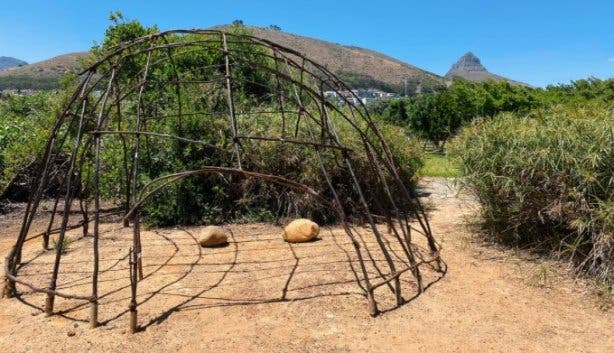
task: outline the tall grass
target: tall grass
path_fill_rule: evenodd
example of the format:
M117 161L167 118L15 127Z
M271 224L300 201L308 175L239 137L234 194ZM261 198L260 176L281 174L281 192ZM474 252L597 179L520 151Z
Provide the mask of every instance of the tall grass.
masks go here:
M571 261L579 272L591 274L611 285L614 281L614 108L610 106L594 106L578 109L556 107L521 117L505 113L490 120L478 121L465 128L451 144L450 152L461 161L464 180L477 197L482 207L485 224L494 236L501 242L531 246L536 249L546 250Z

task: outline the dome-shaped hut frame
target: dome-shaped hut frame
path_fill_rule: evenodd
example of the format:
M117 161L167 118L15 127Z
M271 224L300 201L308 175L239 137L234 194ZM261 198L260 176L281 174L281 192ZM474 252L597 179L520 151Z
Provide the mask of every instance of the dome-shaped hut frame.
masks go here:
M90 320L92 327L98 326L99 225L106 215L101 208L101 154L106 139L119 138L132 144L121 156L131 173L126 173L123 217L124 225L134 228L130 260L131 301L129 305L132 332L137 329L137 285L142 276L140 227L143 202L170 184L190 176L206 174L222 174L257 179L309 195L334 211L340 224L351 241L359 261L362 277L356 280L364 290L371 316L379 313L374 291L381 286L390 287L399 306L405 302L401 290L401 274L412 273L418 294L425 290L420 268L425 265L443 272L438 246L433 236L425 213L417 197L401 176L403 168L395 159L382 134L357 96L330 71L296 51L257 37L215 30L173 30L145 36L113 48L79 75L77 87L59 114L46 145L39 173L32 186L21 229L5 263L5 296L15 296L17 283L34 291L47 293L45 313L53 315L55 296L91 302ZM36 286L18 274L24 243L38 236L42 238L44 250L48 250L50 234L57 234L57 242L62 244L67 230L80 227L86 236L93 222L92 292L88 295L71 294L56 290L63 250L56 246L52 274L47 287ZM245 162L245 146L249 143L269 143L298 146L315 151L320 176L327 186L326 193L285 176L251 170ZM192 170L180 170L160 176L146 183L138 182L145 139L166 139L186 145L194 144L204 146L227 156L226 166L212 165ZM175 119L180 122L182 117L201 114L203 124L207 123L206 117L216 113L226 116L231 138L229 142L220 144L147 128L155 110L156 119ZM32 222L53 178L57 178L57 170L52 167L68 147L70 156L64 155L63 176L46 231L36 235L31 234ZM220 100L224 105L221 111L194 112L183 105L186 92L193 86L225 94ZM250 85L257 90L263 84L252 77L240 77L235 73L246 67L266 74L268 86L262 87L261 98L266 96L268 111L259 111L256 103L250 111L243 109L251 101L245 100L237 107L238 90ZM387 267L374 278L366 268L366 260L357 233L361 227L370 230ZM351 201L336 186L321 153L332 153L346 171L352 185L355 199ZM279 122L277 130L269 134L249 135L242 131L241 121L257 115L274 113ZM406 265L400 269L392 258L390 241L384 239L381 224L386 224L388 234L402 250ZM345 124L358 136L359 146L348 146L335 125L340 123ZM215 52L218 60L208 64L183 59L204 50ZM415 234L425 239L429 256L422 255L412 239ZM173 95L172 103L152 93L152 87L166 87L166 95ZM89 212L79 196L88 194L93 201L93 211ZM82 186L86 166L91 166L91 181ZM170 104L174 114L160 115L158 111ZM356 165L354 154L360 154L366 162L362 167ZM163 65L170 76L160 76L155 72ZM74 201L81 205L81 212L70 212ZM56 213L61 214L60 225L54 228ZM123 125L110 123L119 116L123 121ZM64 206L63 212L55 212L61 200ZM71 223L75 214L80 214L79 221Z

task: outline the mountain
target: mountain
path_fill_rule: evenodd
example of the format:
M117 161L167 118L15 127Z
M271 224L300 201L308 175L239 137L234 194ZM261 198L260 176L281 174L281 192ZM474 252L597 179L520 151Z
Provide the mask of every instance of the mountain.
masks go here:
M79 61L90 54L87 52L76 52L62 55L46 60L31 64L0 71L0 90L5 89L55 89L59 87L59 79L67 73L72 72L76 72L80 67Z
M245 26L253 35L269 40L303 53L311 59L323 65L352 87L359 88L378 88L386 91L414 93L428 92L445 85L445 79L437 75L378 52L362 48L337 44L317 39L286 33L276 29L252 27ZM47 60L6 71L0 71L0 90L8 88L18 88L51 89L59 87L58 79L67 72L79 70L79 59L89 55L85 52L63 55ZM228 26L219 26L214 29L224 29Z
M24 66L22 65L27 65L27 62L11 57L0 56L0 70L3 70L15 67Z
M459 60L455 63L451 67L444 77L449 80L460 78L476 82L482 82L490 80L501 81L507 81L513 84L516 84L528 86L527 84L509 79L489 72L481 63L479 58L470 51L459 58Z
M354 46L342 45L321 40L288 33L274 29L254 27L247 27L254 35L293 49L305 55L316 62L320 63L352 87L361 88L373 87L391 91L403 92L406 88L409 94L432 91L436 88L445 85L445 79L435 74L375 51Z

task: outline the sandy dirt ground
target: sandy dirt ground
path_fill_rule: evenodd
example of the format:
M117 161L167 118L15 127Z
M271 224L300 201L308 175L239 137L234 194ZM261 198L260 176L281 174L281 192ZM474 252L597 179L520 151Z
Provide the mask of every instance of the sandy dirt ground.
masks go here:
M429 289L414 299L415 283L409 273L403 276L403 294L408 303L394 309L391 292L384 286L376 291L383 314L374 318L369 317L363 292L355 280L358 264L347 236L339 229L323 229L319 241L290 245L280 238L281 227L265 224L227 225L226 229L231 233L230 245L208 250L197 245L199 227L145 230L143 234L144 279L139 284L139 334L128 333L130 293L128 275L128 254L131 232L117 224L104 224L101 239L100 315L101 327L90 330L88 323L89 307L87 303L56 298L55 316L45 317L43 310L45 296L18 285L19 298L0 300L0 351L5 352L199 352L510 352L614 352L614 316L612 312L599 310L588 286L576 280L559 265L479 241L467 223L476 212L476 205L468 196L458 193L448 180L431 178L422 181L426 201L432 209L430 215L433 232L443 247L442 256L449 270L443 276L425 267L423 273ZM88 296L90 289L92 239L81 237L79 229L69 232L72 243L62 262L58 290ZM47 285L52 270L53 254L42 250L38 239L27 243L19 275L43 287ZM0 242L1 264L18 231L20 214L16 213L0 217ZM367 270L373 275L384 260L378 255L375 242L365 233L365 242L373 258ZM39 230L44 228L43 215L33 226ZM401 256L394 256L400 266Z

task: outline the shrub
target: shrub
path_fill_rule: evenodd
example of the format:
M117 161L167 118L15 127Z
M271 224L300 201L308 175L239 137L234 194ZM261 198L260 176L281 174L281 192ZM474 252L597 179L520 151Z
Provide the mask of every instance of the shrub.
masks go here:
M222 176L207 175L190 177L168 187L153 197L146 205L144 211L145 219L150 225L165 226L179 224L219 223L229 221L272 221L281 217L308 217L320 223L336 222L336 213L324 207L321 202L311 196L256 179L247 179L235 176ZM267 174L276 174L310 186L326 199L333 198L319 168L315 149L305 146L266 141L243 141L244 169ZM421 149L417 142L409 141L401 128L380 123L380 130L389 144L392 154L404 168L402 177L407 185L413 185L417 170L421 167ZM349 172L341 161L340 154L329 150L320 150L321 156L333 183L349 199L358 200ZM251 115L249 119L239 119L239 127L244 133L250 135L277 134L281 127L281 116L277 114ZM188 158L191 164L180 168L197 169L206 165L226 166L227 161L220 156L211 155L207 158L202 158L206 153L198 147L194 147ZM340 137L345 145L360 151L361 141L357 133L340 119L333 116ZM351 156L357 169L369 168L366 155L356 154ZM156 151L152 149L153 159L178 162L161 148L159 158ZM206 133L216 129L200 128L204 131L191 130L191 138L205 139ZM219 117L219 121L200 126L218 126L220 130L225 128L225 117ZM365 180L365 188L372 189L376 182L374 174L373 180ZM216 142L216 136L209 136L209 141ZM346 209L347 214L352 215L353 209ZM166 166L157 170L174 167Z
M123 60L115 74L121 87L132 87L140 81L141 70L149 60L152 64L148 73L148 83L138 97L134 93L123 99L121 109L110 109L107 124L113 129L134 131L137 109L142 109L143 129L205 142L211 145L191 144L170 139L142 137L139 144L140 161L135 175L131 159L122 160L124 156L135 155L135 138L109 137L102 142L101 167L101 193L106 198L122 198L126 208L138 195L129 195L131 185L136 184L138 190L163 176L182 171L195 171L207 166L235 167L232 136L228 116L229 105L225 82L226 74L224 53L218 35L202 33L168 36L169 42L183 42L189 45L172 49L172 60L168 60L169 52L165 50L152 51L151 56L144 50ZM180 224L219 223L227 221L266 220L289 216L302 216L312 218L322 223L335 221L336 213L324 208L320 199L259 179L229 175L199 174L175 180L169 184L160 183L161 189L155 189L144 205L142 214L146 223L157 226ZM320 135L316 124L312 129L299 114L280 114L273 111L298 111L299 107L293 98L278 102L278 93L294 98L294 85L282 78L280 84L271 72L277 65L266 50L247 41L230 40L228 44L233 92L232 97L237 129L243 136L285 136L308 141L331 137ZM276 141L241 139L241 168L250 171L281 176L309 186L326 199L332 200L328 185L320 170L318 157L314 147ZM321 157L330 175L331 181L342 196L357 203L348 207L347 214L352 215L352 208L359 207L351 176L339 150L321 149ZM410 184L419 162L419 147L410 143L399 127L382 127L382 133L391 141L390 148L399 162L405 166L403 178ZM156 30L144 27L136 21L125 22L119 14L113 14L113 22L101 46L94 48L95 57L100 58L115 50L114 45ZM363 153L362 138L348 122L329 111L342 143L357 151L351 154L356 170L362 171L370 167L367 154ZM319 112L322 104L305 91L300 94L301 105L309 111ZM369 170L364 178L365 188L372 189L378 183L376 170ZM233 34L249 34L247 27L237 24L229 29ZM167 84L178 77L185 81L181 87ZM145 49L151 45L143 41L134 48ZM107 62L97 70L105 73ZM316 130L317 137L310 136Z
M465 128L452 143L451 153L462 161L462 173L481 204L485 223L496 238L505 243L528 245L538 249L553 250L556 255L571 260L579 271L588 273L612 284L614 277L614 174L614 111L611 106L593 106L582 108L566 108L558 107L520 117L506 113L487 121L478 121Z
M28 186L40 165L39 157L42 152L56 113L57 108L62 96L54 93L37 93L33 95L8 95L0 101L0 199L6 198L21 201L27 199Z
M207 166L234 167L231 133L227 118L228 98L224 81L226 73L224 56L217 35L197 34L168 36L171 42L204 41L190 48L175 48L170 61L168 51L138 51L151 45L144 42L134 47L137 54L124 58L114 73L118 86L131 87L139 84L145 62L153 62L148 73L148 83L140 93L126 96L121 105L108 106L105 126L112 130L136 130L136 116L142 116L142 129L207 142L210 146L148 136L139 137L140 161L136 170L131 158L136 152L136 138L122 135L104 137L101 143L100 166L100 193L103 198L121 202L127 210L140 195L134 195L133 184L139 190L160 177L181 171L197 170ZM336 213L323 208L322 202L314 197L257 179L228 175L199 174L158 185L142 209L145 222L156 226L262 220L268 221L287 216L305 216L323 223L336 221ZM298 115L273 113L281 103L286 111L294 111L299 107L290 101L278 103L274 75L258 66L273 68L273 63L261 47L241 41L230 41L232 73L234 107L238 129L243 134L253 136L294 136L300 140L316 140L324 136L313 137L311 128L299 123ZM10 123L0 134L0 187L14 183L15 175L23 174L26 178L19 185L30 185L40 169L42 151L57 112L71 89L60 94L40 96L40 105L26 97L8 97L7 111L15 112L0 118ZM250 171L283 176L311 187L326 199L334 199L320 170L318 155L313 147L275 141L245 140L241 142L243 168ZM83 136L77 157L84 162L73 172L75 197L93 198L94 156L85 146L91 146L102 96L94 90L84 106ZM363 149L363 137L336 112L329 112L343 144L355 150L349 154L365 189L373 190L379 180ZM381 132L390 143L389 148L399 164L404 166L402 177L406 184L412 184L415 173L420 165L419 145L410 142L399 127L380 125ZM339 150L320 149L321 157L330 175L331 181L342 196L356 203L346 202L348 216L360 206L350 173ZM113 25L108 28L103 43L92 50L93 58L106 57L118 43L158 31L155 27L145 27L135 21L125 22L120 14L111 14ZM76 114L69 114L62 126L54 148L63 153L74 146L78 121ZM304 91L301 101L310 111L319 111L321 104ZM67 173L64 155L57 153L61 160L52 162L61 182ZM180 87L168 83L177 77L190 83ZM281 90L290 98L293 85L286 84ZM235 26L232 31L242 35L247 33L243 26ZM98 72L105 73L110 63L98 67ZM66 86L78 84L79 80L67 81ZM118 90L111 90L111 97L120 95ZM290 131L290 126L301 126L295 131ZM367 202L375 203L366 194ZM5 106L0 103L0 114Z
M478 83L461 80L456 80L448 87L431 94L424 94L409 98L395 99L383 102L387 106L377 105L369 108L373 111L382 115L385 120L406 127L409 132L428 140L442 149L449 138L454 136L459 129L475 119L490 117L503 112L512 112L516 114L526 114L534 109L549 107L555 105L563 105L569 108L581 107L587 104L610 104L614 98L614 79L601 80L594 78L590 78L553 86L549 86L545 89L516 85L503 81L490 81Z

